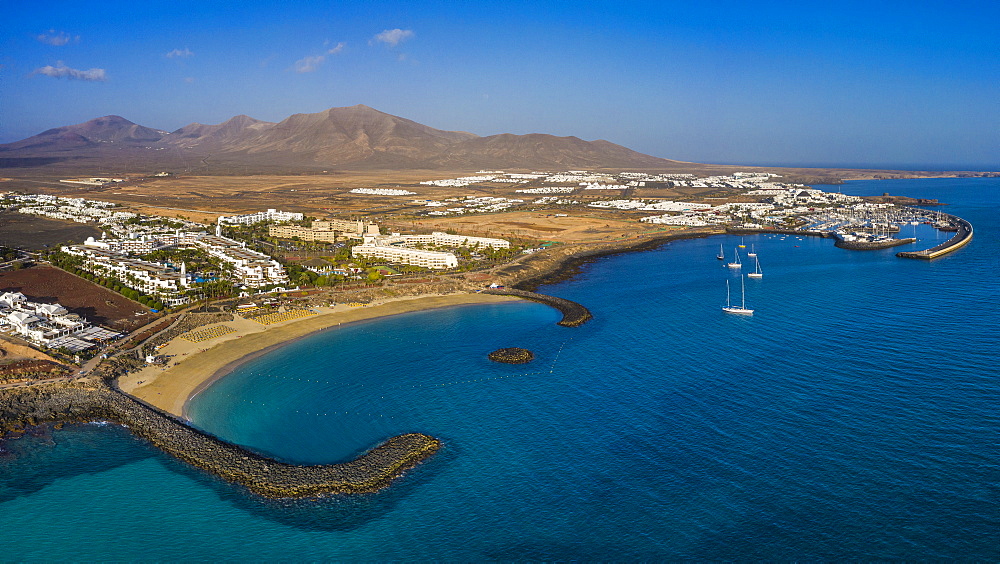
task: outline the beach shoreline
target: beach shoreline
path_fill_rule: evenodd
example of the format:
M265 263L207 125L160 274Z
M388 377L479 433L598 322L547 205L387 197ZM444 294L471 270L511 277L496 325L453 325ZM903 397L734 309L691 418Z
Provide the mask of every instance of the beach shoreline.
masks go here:
M148 366L140 371L121 377L118 383L122 391L177 417L187 419L186 405L191 399L240 366L274 350L306 337L344 325L406 313L449 307L518 301L515 297L473 293L399 298L361 307L338 306L334 308L321 308L319 314L270 326L258 326L248 319L218 324L240 327L237 331L205 343L193 344L176 337L162 349L161 353L180 359L166 367Z
M342 305L332 308L320 308L319 315L263 327L247 320L219 324L239 326L237 332L212 340L210 348L202 349L202 345L184 344L179 337L172 340L161 352L165 355L185 358L167 367L150 366L120 378L118 384L122 391L175 416L189 421L187 405L197 395L247 362L298 340L340 325L424 310L467 305L521 301L526 298L522 296L470 291L443 295L423 295L395 298L379 303L352 308ZM606 256L654 249L671 241L703 237L722 234L721 230L697 229L632 240L586 247L567 246L556 253L551 249L542 254L526 257L529 264L542 263L526 278L523 272L511 272L502 266L498 273L502 279L510 279L510 287L522 290L569 279L579 274L582 265ZM579 323L589 318L589 313Z

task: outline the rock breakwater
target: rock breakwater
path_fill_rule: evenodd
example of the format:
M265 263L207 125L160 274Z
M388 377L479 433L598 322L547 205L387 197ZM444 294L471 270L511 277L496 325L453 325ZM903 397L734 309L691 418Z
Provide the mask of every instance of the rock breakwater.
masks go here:
M0 432L17 433L27 427L45 423L80 422L107 420L126 426L134 434L148 441L168 454L266 497L280 498L375 492L387 486L405 471L430 456L440 448L440 441L417 432L393 437L352 461L332 465L299 466L269 459L196 429L101 382L35 386L0 390Z
M585 323L593 317L590 311L581 304L565 299L529 291L510 288L482 290L484 294L514 296L548 305L560 311L563 315L562 321L558 321L558 325L569 327L576 327Z

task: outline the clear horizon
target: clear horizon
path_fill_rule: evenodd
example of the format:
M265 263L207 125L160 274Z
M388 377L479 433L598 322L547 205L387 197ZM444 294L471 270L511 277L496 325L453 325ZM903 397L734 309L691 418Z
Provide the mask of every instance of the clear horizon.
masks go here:
M847 167L860 162L874 168L1000 170L1000 107L996 103L1000 69L992 27L1000 8L992 3L960 2L937 8L893 1L875 5L849 2L815 8L779 1L750 6L735 2L694 5L678 3L484 3L456 6L435 2L370 4L302 2L291 8L275 3L256 4L234 12L218 6L182 1L135 4L70 2L6 6L0 57L0 143L14 142L49 129L114 114L144 126L171 131L193 122L218 123L241 113L267 121L359 103L439 129L469 131L478 135L539 133L607 140L657 157L705 163Z

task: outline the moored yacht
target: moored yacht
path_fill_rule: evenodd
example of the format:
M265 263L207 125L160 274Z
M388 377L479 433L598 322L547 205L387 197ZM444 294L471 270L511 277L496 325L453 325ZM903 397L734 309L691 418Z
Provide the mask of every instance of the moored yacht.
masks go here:
M734 250L734 258L733 262L730 262L726 264L727 267L733 269L737 269L741 268L741 264L739 255L738 248Z
M730 288L728 279L727 282L727 305L721 309L726 313L745 315L752 315L755 310L746 308L745 299L745 287L741 276L741 285L742 295L741 306L737 307L731 304L730 295Z
M762 272L760 268L759 259L754 254L755 262L755 271L747 274L748 278L758 278L756 279L762 278Z

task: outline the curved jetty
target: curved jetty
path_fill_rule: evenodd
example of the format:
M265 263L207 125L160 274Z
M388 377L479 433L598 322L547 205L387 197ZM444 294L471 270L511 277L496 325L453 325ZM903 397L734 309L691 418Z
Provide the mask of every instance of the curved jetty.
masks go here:
M896 257L907 258L913 258L929 260L939 257L956 250L970 242L973 236L973 228L971 223L959 217L947 214L940 214L946 217L952 226L957 227L957 231L953 237L947 241L932 248L920 251L909 251L897 253Z
M511 364L525 364L530 362L534 359L534 355L530 350L514 347L504 348L489 353L488 358L493 361Z
M107 420L126 426L134 434L176 458L243 486L260 495L273 498L312 497L329 494L364 493L377 491L387 486L405 471L430 456L440 448L440 441L430 436L414 433L393 437L352 461L332 465L298 466L266 458L189 426L171 416L101 383L83 384L46 385L0 390L0 432L17 432L28 426L49 422L80 422Z
M481 292L486 294L514 296L548 305L562 312L564 318L556 324L568 327L576 327L582 325L593 317L589 310L581 304L565 299L529 291L510 288L502 289L488 289Z

